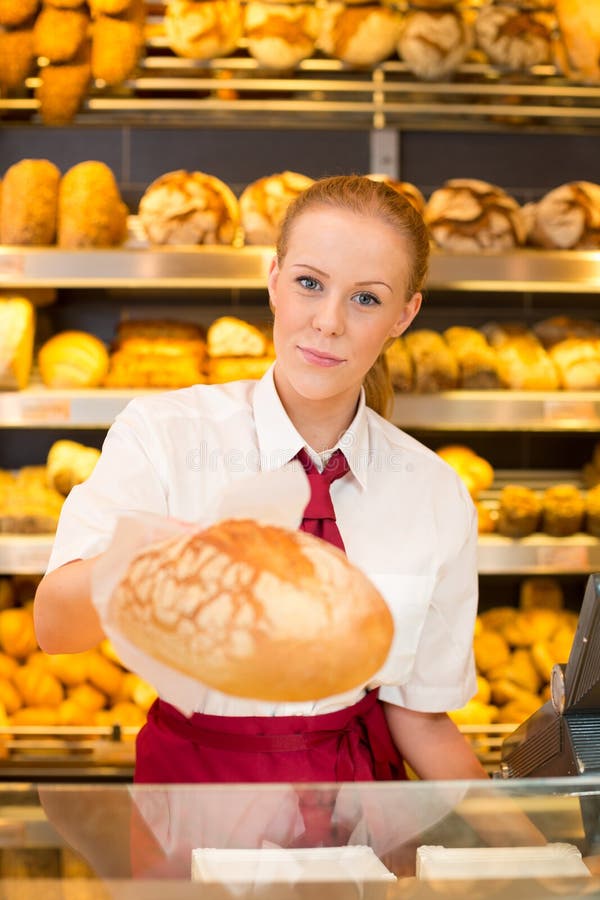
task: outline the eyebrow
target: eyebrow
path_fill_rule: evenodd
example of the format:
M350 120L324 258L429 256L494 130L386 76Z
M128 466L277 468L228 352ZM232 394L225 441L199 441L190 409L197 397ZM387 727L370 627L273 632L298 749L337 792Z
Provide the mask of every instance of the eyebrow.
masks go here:
M329 274L310 264L298 263L296 264L292 264L291 268L299 268L310 269L328 279ZM365 281L355 282L355 286L382 285L386 287L392 292L391 286L386 282L374 280L367 280Z

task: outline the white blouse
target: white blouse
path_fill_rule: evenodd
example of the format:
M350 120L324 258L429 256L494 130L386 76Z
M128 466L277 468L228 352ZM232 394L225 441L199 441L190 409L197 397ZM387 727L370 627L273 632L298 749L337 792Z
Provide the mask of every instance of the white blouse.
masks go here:
M331 495L348 559L364 570L385 595L394 618L395 637L387 662L367 688L380 687L380 699L418 711L437 712L460 707L476 692L472 640L477 604L477 521L475 508L460 478L440 457L366 407L363 394L355 418L337 444L348 458L350 473L332 484ZM276 392L271 368L260 381L239 381L221 385L203 385L134 399L116 419L105 440L101 457L88 481L72 490L62 510L48 572L72 560L94 556L108 546L117 519L123 512L142 511L193 522L201 520L205 509L227 485L260 471L277 469L289 462L305 444L288 417ZM329 713L358 701L364 694L364 688L312 703L274 704L235 698L199 686L197 711L213 715L280 715ZM318 454L307 448L319 469L323 466Z

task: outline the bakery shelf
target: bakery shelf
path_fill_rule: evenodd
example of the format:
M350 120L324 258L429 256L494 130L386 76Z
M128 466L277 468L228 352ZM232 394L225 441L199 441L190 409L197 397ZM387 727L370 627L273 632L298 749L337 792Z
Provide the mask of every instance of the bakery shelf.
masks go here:
M70 390L48 389L42 386L33 386L21 391L0 393L0 427L79 428L108 428L116 416L133 397L154 392L150 390L136 389L106 389Z
M53 534L32 535L0 534L0 573L8 575L18 574L31 575L38 575L45 571L49 559L54 536Z
M20 247L0 246L0 287L127 288L146 288L258 289L266 287L268 270L274 251L273 247L157 247L153 248L129 247L102 249L63 250L55 247ZM571 293L592 293L600 290L600 251L550 251L521 249L510 252L488 252L454 254L438 250L433 250L427 287L431 289L514 292Z
M392 419L396 425L404 428L458 431L480 430L503 431L529 431L550 432L555 431L600 432L600 391L563 391L547 392L497 391L462 391L458 390L430 394L396 394Z

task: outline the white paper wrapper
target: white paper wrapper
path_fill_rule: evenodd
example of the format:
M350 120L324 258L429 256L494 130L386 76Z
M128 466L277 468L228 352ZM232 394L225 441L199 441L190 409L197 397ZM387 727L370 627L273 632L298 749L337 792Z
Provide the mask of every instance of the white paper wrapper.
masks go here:
M154 659L137 648L118 631L112 622L110 599L116 587L124 576L130 563L138 552L149 545L186 532L201 530L218 521L231 518L252 518L264 523L297 530L310 496L308 481L299 463L293 463L276 471L260 473L249 478L235 481L221 496L217 504L207 510L202 522L188 523L149 514L133 513L120 517L109 548L96 565L92 577L92 598L104 630L125 666L153 685L161 697L189 716L197 707L199 698L199 682Z

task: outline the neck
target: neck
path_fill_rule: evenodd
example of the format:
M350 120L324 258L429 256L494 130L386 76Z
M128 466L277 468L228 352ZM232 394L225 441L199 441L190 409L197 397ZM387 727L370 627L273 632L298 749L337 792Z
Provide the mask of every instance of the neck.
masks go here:
M317 452L321 452L335 446L341 435L347 430L355 415L360 395L360 388L336 397L319 400L313 400L296 394L291 385L278 377L276 368L274 374L275 387L286 412L291 421L308 446Z

